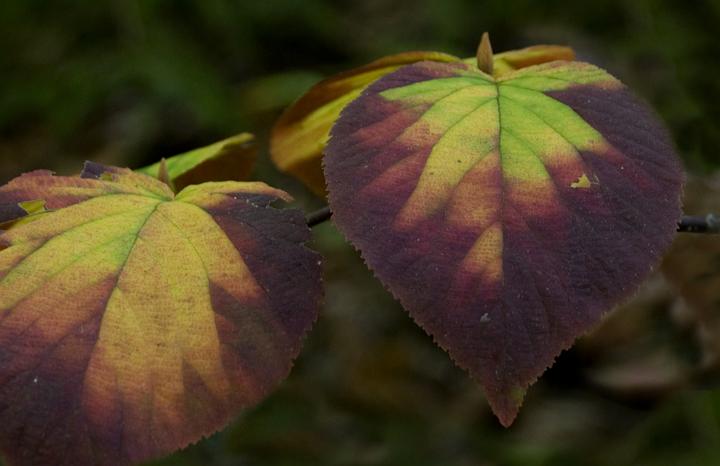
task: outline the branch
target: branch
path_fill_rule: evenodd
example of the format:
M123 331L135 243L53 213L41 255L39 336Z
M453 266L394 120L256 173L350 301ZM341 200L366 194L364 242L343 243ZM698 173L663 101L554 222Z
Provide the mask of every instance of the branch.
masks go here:
M332 215L329 205L322 208L311 213L307 215L306 220L308 227L312 228L330 219Z
M678 232L697 233L720 234L720 216L713 214L708 214L704 217L696 216L684 216L678 224Z
M677 231L687 233L720 234L720 216L713 214L709 214L704 217L696 216L683 216L678 225ZM308 226L312 228L330 219L332 215L329 205L307 215L306 220Z

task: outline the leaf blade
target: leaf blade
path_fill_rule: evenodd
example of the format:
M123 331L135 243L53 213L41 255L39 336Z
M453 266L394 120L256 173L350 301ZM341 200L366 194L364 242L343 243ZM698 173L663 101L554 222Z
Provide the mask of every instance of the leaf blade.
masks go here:
M326 153L325 167L335 224L361 252L368 265L424 329L483 386L491 406L504 425L509 425L517 414L524 391L575 338L595 324L603 313L634 291L670 243L680 211L679 197L683 174L666 132L645 105L630 95L621 83L592 64L551 62L492 78L468 65L424 62L404 67L373 84L364 95L349 105L334 127Z
M0 234L0 389L0 448L17 463L88 464L128 464L163 455L218 430L243 408L258 402L286 376L307 330L315 319L321 294L319 256L302 246L310 237L301 212L269 208L281 192L259 183L221 183L195 187L190 197L161 199L147 194L149 188L166 189L163 183L125 169L95 166L85 167L88 178L37 176L38 194L47 195L46 185L60 193L77 185L96 191L96 196L78 198L28 224L20 225ZM50 194L48 201L55 206L57 200ZM9 194L15 200L17 189Z

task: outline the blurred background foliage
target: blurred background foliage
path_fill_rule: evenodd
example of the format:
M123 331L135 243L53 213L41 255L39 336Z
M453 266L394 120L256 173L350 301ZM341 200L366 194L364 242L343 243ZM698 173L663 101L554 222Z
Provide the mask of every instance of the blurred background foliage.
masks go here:
M720 166L720 80L720 47L716 32L720 19L720 1L625 0L499 0L364 0L194 0L3 0L0 4L0 183L33 168L49 168L65 174L77 172L83 159L134 168L248 130L265 140L278 113L321 77L392 53L413 50L436 50L462 56L472 56L481 32L490 30L496 52L544 42L573 45L580 58L608 69L649 101L668 124L687 167L697 175L691 179L695 199L689 199L685 210L719 208L720 183L708 175ZM290 378L273 396L220 433L155 465L640 465L720 465L720 393L707 387L715 386L716 349L720 338L720 292L703 294L704 300L688 299L682 293L719 285L720 255L718 245L685 238L665 264L667 279L658 273L634 299L570 351L533 387L514 427L502 430L489 412L480 389L441 352L392 299L329 223L315 229L315 245L326 257L327 303ZM290 191L305 210L322 205L300 183L274 170L264 147L254 177ZM698 266L681 267L693 253Z

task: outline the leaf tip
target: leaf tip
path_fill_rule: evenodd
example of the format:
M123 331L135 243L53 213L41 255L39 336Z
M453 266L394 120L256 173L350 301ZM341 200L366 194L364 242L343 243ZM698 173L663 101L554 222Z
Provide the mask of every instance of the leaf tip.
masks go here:
M516 419L524 400L527 389L520 386L515 386L507 391L494 394L487 393L488 401L495 416L503 427L508 428L513 424Z
M478 69L489 75L493 75L493 52L488 32L483 32L480 43L478 47L476 56Z

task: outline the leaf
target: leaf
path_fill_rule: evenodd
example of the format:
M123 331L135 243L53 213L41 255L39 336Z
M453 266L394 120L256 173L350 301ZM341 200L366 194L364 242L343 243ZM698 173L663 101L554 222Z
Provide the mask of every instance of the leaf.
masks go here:
M315 317L322 292L319 256L303 246L310 234L301 211L269 208L274 199L290 200L287 194L262 183L216 182L188 187L175 196L164 183L129 170L88 163L81 177L57 177L43 171L21 176L0 190L0 205L10 205L20 200L45 199L50 211L36 220L0 234L0 448L12 465L118 465L134 463L167 454L218 430L244 408L256 404L285 378Z
M312 191L323 198L326 194L326 187L321 165L322 156L332 126L345 106L360 95L364 89L373 82L405 65L421 61L453 62L461 59L439 52L408 52L382 58L361 67L338 74L322 81L314 86L283 113L274 126L271 138L271 157L276 166L282 171L292 174L303 182ZM496 76L521 68L555 60L573 60L575 55L571 48L557 45L540 45L511 51L494 55L494 68ZM478 62L474 56L464 61L474 65Z
M516 70L536 65L558 60L571 61L575 60L575 54L572 48L564 46L554 45L537 45L521 49L508 51L494 55L493 66L493 76L498 77ZM475 64L476 58L468 59L469 64Z
M680 196L683 174L667 133L648 108L607 72L586 63L557 61L523 69L494 78L467 64L424 62L406 66L381 79L345 109L332 131L324 166L334 220L346 237L360 250L369 266L418 322L454 360L480 382L496 415L506 427L514 421L525 391L564 348L596 324L604 313L634 292L672 242L680 212Z
M325 183L322 172L321 163L322 153L329 135L330 129L344 107L358 96L372 82L404 65L424 60L443 61L448 62L460 59L443 53L418 51L402 53L381 58L363 66L338 74L319 82L283 113L273 128L271 138L271 157L276 166L282 171L290 173L299 179L318 196L325 196Z
M248 133L243 133L198 149L168 158L166 161L169 178L176 189L180 190L189 185L212 181L244 180L248 178L253 168L256 159L257 149L254 136ZM161 161L151 165L137 170L137 171L160 179Z

